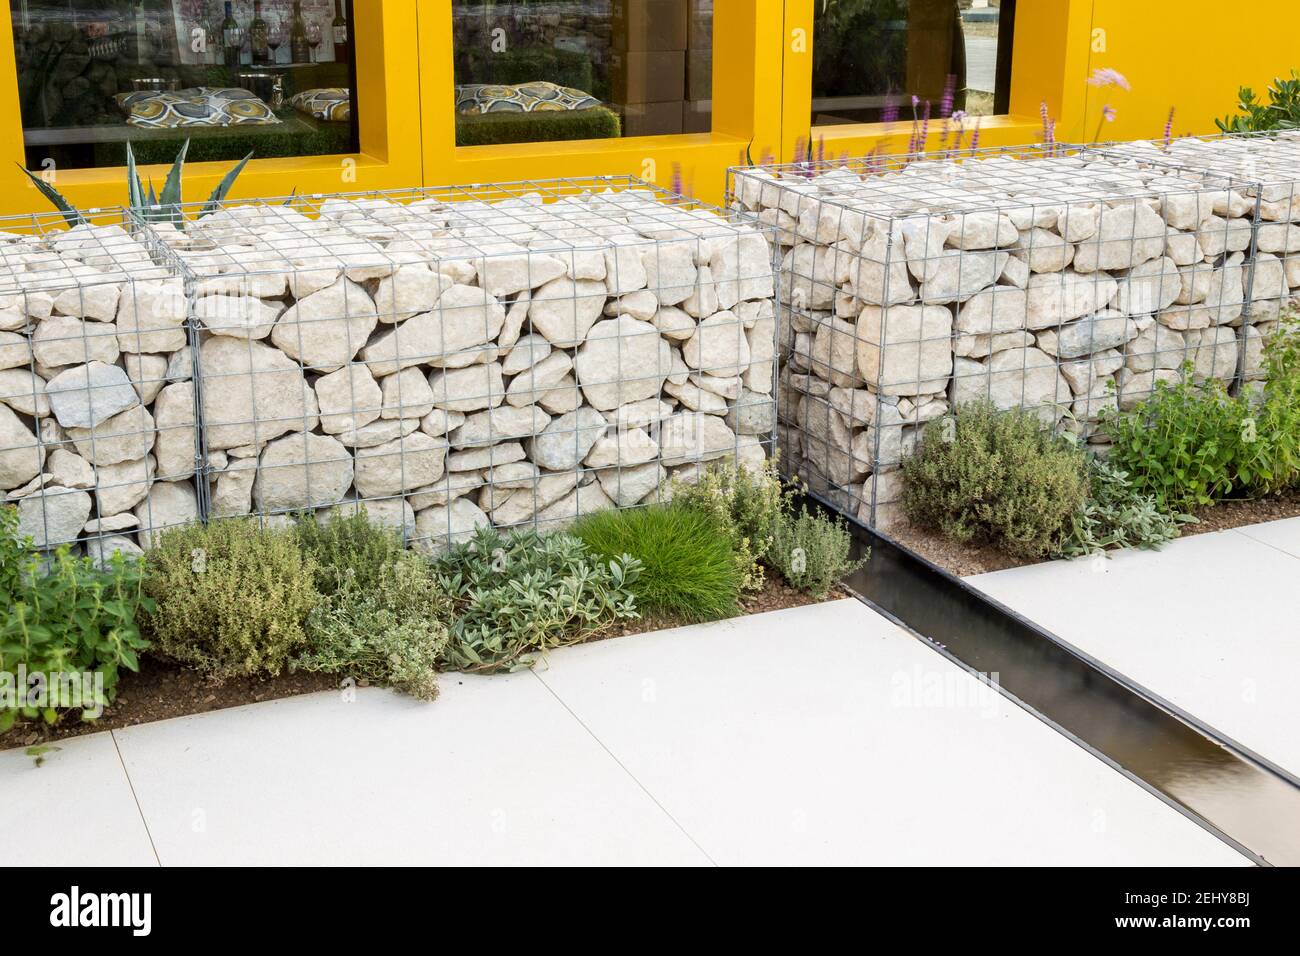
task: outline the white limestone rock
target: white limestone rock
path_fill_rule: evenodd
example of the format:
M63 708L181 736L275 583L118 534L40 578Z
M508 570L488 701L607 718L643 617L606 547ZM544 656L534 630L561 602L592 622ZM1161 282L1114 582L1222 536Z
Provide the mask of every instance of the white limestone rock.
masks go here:
M19 538L30 537L35 548L44 549L75 540L86 522L91 510L91 497L87 492L54 488L42 494L23 498L17 505L19 519L17 533Z
M267 512L322 507L342 501L353 480L354 460L347 448L334 437L309 433L292 433L270 442L261 455L254 490L254 499L258 510Z
M554 419L528 443L528 456L534 463L550 471L560 472L575 469L606 432L608 425L603 415L593 408L585 406Z
M858 368L866 383L887 395L910 395L935 393L944 389L953 367L951 341L953 317L950 310L935 306L895 306L885 309L867 305L859 317L856 330Z
M213 334L245 339L264 339L270 334L282 310L277 303L268 303L257 297L218 294L197 299L194 305L194 314L205 329Z
M313 385L319 411L321 431L331 434L353 433L379 418L384 401L382 390L365 364L352 364L318 378Z
M349 363L365 345L378 323L378 314L375 304L363 287L347 278L342 278L334 284L300 299L277 319L271 332L271 342L288 356L301 362L304 366L324 372L331 372Z
M87 364L65 369L45 384L44 392L57 421L64 428L89 428L141 402L124 369L117 366L94 361Z
M567 277L558 277L535 289L528 306L528 318L534 331L541 335L557 348L569 348L580 344L601 315L607 294L604 283L592 280L574 280Z
M358 494L363 498L385 497L399 494L432 484L443 474L447 456L447 443L418 431L401 438L378 446L357 449L355 459L355 483Z
M157 482L150 489L147 497L135 506L134 513L139 529L138 539L140 546L147 550L156 545L158 536L169 528L197 522L199 518L199 508L193 485L188 482Z
M0 405L0 490L10 490L25 484L41 473L45 458L45 447L38 442L37 437L7 405Z
M48 416L52 410L46 392L46 381L27 368L0 369L0 402L21 413L33 417Z
M199 364L204 381L202 396L208 447L215 450L234 448L257 441L267 442L287 432L312 430L318 425L318 408L314 391L308 385L298 364L279 350L262 342L238 340L223 336L215 336L202 343Z
M654 396L661 391L672 365L672 350L653 325L625 316L596 323L575 356L576 378L587 401L597 409L608 410L633 401Z
M87 322L71 317L55 315L40 321L31 337L30 354L41 366L53 369L71 365L81 365L94 361L110 365L116 362L120 353L117 327L114 323ZM171 348L178 348L184 344L184 333L181 329L181 340ZM16 348L10 354L20 354Z

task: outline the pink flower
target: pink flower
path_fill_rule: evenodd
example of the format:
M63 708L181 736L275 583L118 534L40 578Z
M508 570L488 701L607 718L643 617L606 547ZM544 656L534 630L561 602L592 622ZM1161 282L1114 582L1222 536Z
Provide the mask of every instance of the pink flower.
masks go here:
M1126 92L1132 91L1131 84L1123 74L1113 68L1099 68L1094 71L1087 81L1089 85L1102 88L1110 86L1115 86Z
M1113 107L1109 105L1104 105L1102 111L1103 119L1107 122L1114 122L1117 115L1117 110Z

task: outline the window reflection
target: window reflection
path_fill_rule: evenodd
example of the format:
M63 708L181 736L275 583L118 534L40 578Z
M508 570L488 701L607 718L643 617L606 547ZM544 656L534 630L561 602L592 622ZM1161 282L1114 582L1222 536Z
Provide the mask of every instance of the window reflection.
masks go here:
M815 0L812 125L827 125L889 121L894 118L911 119L912 96L929 103L935 117L959 111L973 117L1005 112L1010 78L1010 48L1014 19L1014 0Z
M656 135L707 131L711 128L713 0L547 0L510 3L452 2L458 145Z
M171 162L184 138L191 138L189 161L236 159L251 151L258 157L348 153L356 151L352 0L10 0L27 162L30 168L80 168L123 164L128 140L140 163Z

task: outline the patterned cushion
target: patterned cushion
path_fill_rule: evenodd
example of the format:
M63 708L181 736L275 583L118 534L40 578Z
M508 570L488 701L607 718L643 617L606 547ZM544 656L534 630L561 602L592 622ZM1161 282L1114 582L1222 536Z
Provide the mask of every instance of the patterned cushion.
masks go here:
M115 100L127 114L127 124L147 128L169 128L198 126L269 125L281 122L264 102L253 93L241 88L220 88L198 87L175 91L139 91L117 94Z
M535 81L512 85L468 84L455 87L456 111L463 114L501 112L526 112L576 110L600 106L600 101L584 91L543 81Z
M304 91L296 94L290 98L290 104L299 112L321 121L332 122L348 122L351 118L351 94L348 88L319 88Z

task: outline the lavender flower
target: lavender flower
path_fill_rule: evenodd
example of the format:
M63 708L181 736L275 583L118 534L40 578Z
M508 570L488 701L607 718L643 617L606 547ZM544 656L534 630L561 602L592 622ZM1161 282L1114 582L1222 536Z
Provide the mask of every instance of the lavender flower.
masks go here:
M945 83L941 100L940 109L940 115L943 119L952 115L955 99L955 95L957 79L956 74L948 74L945 79Z

